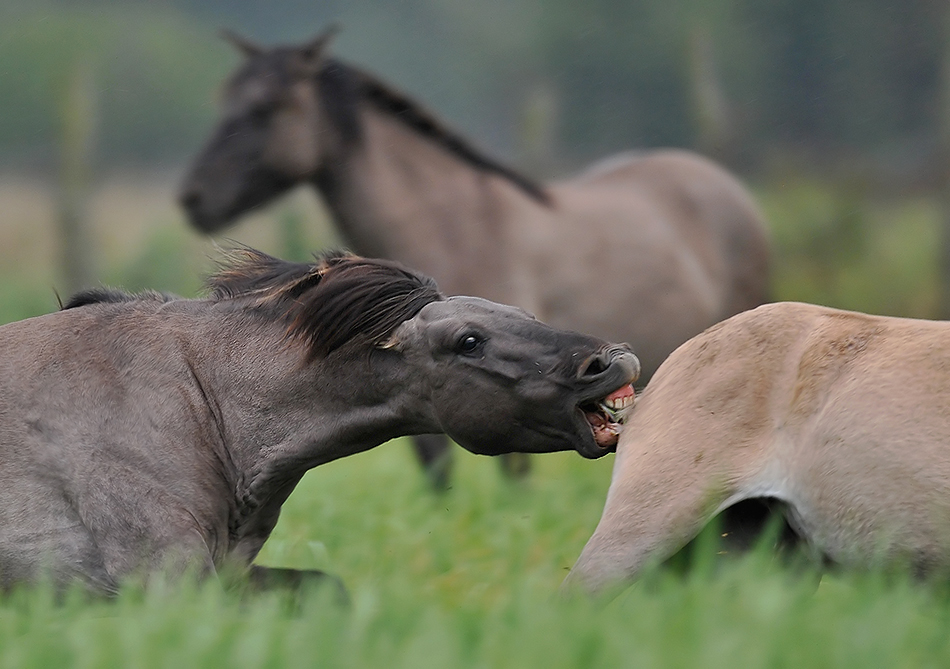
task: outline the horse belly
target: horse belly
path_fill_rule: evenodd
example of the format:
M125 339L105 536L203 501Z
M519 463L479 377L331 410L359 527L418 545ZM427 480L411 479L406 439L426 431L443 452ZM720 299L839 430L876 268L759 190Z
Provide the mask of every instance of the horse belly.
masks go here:
M535 246L535 282L540 296L538 317L554 326L585 332L612 341L626 341L633 347L643 366L643 378L647 379L675 348L719 319L723 306L721 289L688 247L667 227L660 225L643 225L642 220L655 221L666 213L642 204L625 209L608 202L591 203L569 201L574 207L571 214L552 222L546 239ZM576 212L586 204L587 210Z

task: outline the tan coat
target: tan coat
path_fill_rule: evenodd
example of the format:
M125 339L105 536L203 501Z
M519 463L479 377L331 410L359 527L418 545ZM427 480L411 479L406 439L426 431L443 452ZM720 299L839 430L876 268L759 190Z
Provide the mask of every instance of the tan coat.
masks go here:
M817 556L849 567L904 562L922 574L950 566L950 323L873 316L796 303L766 305L719 323L677 349L660 368L631 412L620 439L611 483L601 521L567 579L595 591L613 582L636 577L646 564L667 558L687 543L716 515L743 500L763 498L781 501L788 523Z

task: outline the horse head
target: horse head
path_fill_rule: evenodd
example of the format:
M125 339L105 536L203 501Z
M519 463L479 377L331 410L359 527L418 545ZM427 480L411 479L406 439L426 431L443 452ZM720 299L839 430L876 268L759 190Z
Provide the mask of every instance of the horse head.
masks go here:
M226 226L242 213L271 201L301 181L312 178L318 172L328 150L328 135L321 130L325 109L321 107L315 85L325 63L327 46L338 29L333 26L303 45L267 49L231 32L222 34L246 57L243 64L228 81L224 91L222 117L217 128L193 164L180 189L179 199L194 225L205 232L213 232Z
M587 458L598 458L615 449L619 433L619 411L634 399L631 384L639 376L640 363L625 345L610 344L592 337L550 327L520 309L471 297L454 297L429 303L397 328L383 347L400 355L416 380L425 385L429 408L442 430L470 452L493 455L511 452L547 452L574 449Z

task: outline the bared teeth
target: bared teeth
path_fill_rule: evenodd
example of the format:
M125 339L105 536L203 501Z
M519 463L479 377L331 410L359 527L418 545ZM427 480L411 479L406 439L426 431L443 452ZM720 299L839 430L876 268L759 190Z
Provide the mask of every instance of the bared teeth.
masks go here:
M604 400L604 405L608 408L615 411L624 409L634 404L635 399L632 394L617 398Z
M602 405L606 408L613 411L619 411L633 405L635 401L635 393L632 385L628 385L615 391L602 400Z

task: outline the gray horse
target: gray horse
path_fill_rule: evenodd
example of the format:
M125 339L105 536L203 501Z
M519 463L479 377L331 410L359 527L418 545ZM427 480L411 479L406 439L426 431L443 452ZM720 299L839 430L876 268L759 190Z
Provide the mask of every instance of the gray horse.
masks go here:
M628 350L591 337L552 329L516 308L469 297L444 298L430 279L390 262L333 254L313 263L287 263L246 248L210 281L211 296L205 299L181 299L155 294L131 295L104 289L77 294L61 312L0 326L0 585L6 587L48 572L59 585L79 579L98 592L114 593L124 577L193 567L206 574L233 563L260 577L265 570L249 566L277 522L281 506L307 470L402 435L443 431L475 453L576 451L592 459L614 449L617 427L612 414L626 401L640 365Z
M671 150L610 158L575 178L543 187L481 153L418 104L372 76L325 54L329 33L301 46L264 49L236 36L229 37L248 57L226 87L223 119L182 184L180 199L195 227L209 233L222 229L247 210L265 203L299 183L310 183L320 191L348 245L361 254L395 259L432 275L447 293L473 295L520 306L554 326L595 334L608 340L632 342L644 368L645 380L679 344L714 323L767 300L769 249L761 217L745 189L726 171L696 154ZM443 453L444 439L427 438L421 453Z

